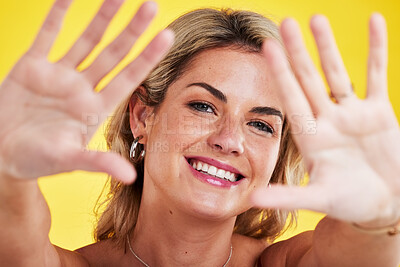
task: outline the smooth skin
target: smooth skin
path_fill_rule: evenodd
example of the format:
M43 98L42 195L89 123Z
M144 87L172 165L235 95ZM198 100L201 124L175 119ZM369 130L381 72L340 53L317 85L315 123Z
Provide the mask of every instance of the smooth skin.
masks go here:
M146 148L145 168L143 192L138 219L134 232L130 238L133 249L151 266L222 266L228 257L231 242L233 243L234 251L232 262L239 266L252 266L267 243L236 235L232 236L232 231L237 216L252 207L249 198L256 188L264 187L269 181L278 158L283 123L280 116L250 112L256 107L273 107L281 111L282 107L275 89L269 85L265 72L267 65L262 55L232 48L209 49L196 56L182 76L169 87L165 99L154 113L151 108L132 102L131 127L135 136L143 136L142 142ZM239 185L229 189L217 187L199 180L193 174L187 160L196 157L206 157L228 165L240 171L245 177ZM201 86L193 84L205 83L212 86L227 98L223 101ZM81 251L95 251L101 244ZM251 253L243 254L248 249Z
M336 96L349 95L337 98L337 103L332 102L326 93L322 80L319 76L304 46L299 28L294 20L288 19L281 24L281 32L286 50L291 58L294 74L289 66L281 49L274 41L267 40L264 45L264 54L270 65L272 74L289 121L300 129L294 137L304 159L310 178L309 186L301 188L274 186L265 193L261 190L252 197L257 206L290 209L303 208L326 213L328 217L321 221L315 230L311 247L300 262L300 266L397 266L400 262L400 236L370 235L358 232L350 223L356 223L365 228L375 229L396 224L400 217L400 180L397 175L400 170L400 160L396 156L400 151L399 139L400 135L399 126L388 97L386 72L387 68L387 36L384 18L378 14L372 14L370 21L370 49L368 61L368 70L367 97L361 100L351 93L352 86L337 48L327 18L317 15L311 21L311 29L314 35L320 56L321 65L332 95ZM314 120L318 130L310 135L306 130L310 119ZM278 244L266 254L285 250L285 245ZM296 266L296 260L289 266Z
M98 114L100 124L120 101L129 96L132 92L161 59L173 43L173 34L166 30L157 35L141 54L122 71L99 93L94 91L98 81L103 77L126 55L137 38L141 35L156 13L156 4L146 2L139 10L127 27L98 57L89 68L81 72L75 70L97 45L111 20L123 2L119 0L106 0L93 21L67 54L59 62L51 63L47 60L47 56L58 33L65 14L72 0L56 0L52 8L32 46L16 65L2 83L0 89L2 111L0 115L1 128L0 133L0 201L1 205L0 224L6 231L0 243L0 257L2 266L59 266L65 263L77 267L79 262L87 262L75 254L58 255L49 240L50 213L36 182L38 177L78 169L92 171L105 172L126 183L133 182L135 175L135 170L129 162L116 154L91 151L86 150L86 144L94 134L96 127L89 127L85 114ZM83 134L82 129L87 129Z
M293 61L293 74L280 47L274 41L266 40L263 50L264 63L260 62L261 54L254 59L239 53L253 64L265 64L270 88L274 88L278 98L274 104L283 110L287 119L297 128L295 139L304 158L311 180L310 185L304 188L273 187L266 192L258 191L252 197L253 203L259 206L290 209L303 208L325 212L329 216L319 223L314 233L309 232L270 246L266 244L222 231L224 235L218 235L221 253L204 250L205 244L200 244L204 252L193 256L190 263L201 263L208 259L207 265L223 265L228 255L230 237L236 251L247 252L247 258L235 253L230 266L251 266L260 254L264 263L273 266L397 266L400 261L400 238L362 233L350 226L350 222L374 228L393 224L400 219L400 197L399 160L395 157L400 151L397 141L400 136L398 124L388 99L386 76L387 54L386 32L383 18L375 13L370 20L370 48L367 99L361 100L355 96L339 97L352 89L326 19L321 16L313 17L311 25L320 54L321 62L332 94L338 97L338 103L331 103L305 49L296 23L289 19L282 23L281 31L286 49ZM54 246L49 242L50 213L37 184L37 177L78 169L105 172L126 183L134 181L135 171L127 161L115 154L85 150L85 146L95 131L95 127L89 128L87 134L82 135L82 128L90 124L82 114L100 114L100 122L136 88L172 45L173 35L168 31L163 31L146 47L144 51L99 93L93 91L99 81L123 58L154 16L157 7L152 3L145 3L126 28L98 57L91 66L82 71L75 70L97 44L122 1L118 0L106 0L91 24L66 55L56 63L48 62L47 55L57 35L70 0L57 0L31 48L16 65L0 86L2 112L0 117L0 225L5 231L0 242L0 263L5 266L105 266L99 261L107 252L118 266L141 266L132 256L115 251L109 241L101 242L73 253ZM193 202L192 207L202 209L198 233L203 234L207 228L218 229L233 222L228 216L244 210L249 203L243 202L221 208L223 216L216 218L217 224L204 224L204 218L213 216L198 202ZM234 137L239 133L232 131L199 141L208 144L222 143L227 140L242 140ZM264 168L245 160L236 158L236 164L257 174ZM139 239L133 245L146 259L154 250ZM133 127L133 131L148 130L147 141L158 140L150 128ZM306 131L311 118L318 127L314 135ZM156 189L158 176L148 172L149 181ZM188 249L194 251L199 244L187 242ZM160 259L166 258L166 249L155 255ZM242 112L248 107L244 100L239 107ZM211 191L217 200L227 197ZM232 118L233 110L226 109L226 117ZM137 115L144 111L138 107L131 112ZM178 211L177 215L183 215L194 210L189 208L185 213ZM254 86L254 92L261 92L260 86ZM170 198L177 208L183 206ZM235 96L235 92L227 91L227 96ZM249 153L244 145L242 155ZM264 98L262 104L272 104Z

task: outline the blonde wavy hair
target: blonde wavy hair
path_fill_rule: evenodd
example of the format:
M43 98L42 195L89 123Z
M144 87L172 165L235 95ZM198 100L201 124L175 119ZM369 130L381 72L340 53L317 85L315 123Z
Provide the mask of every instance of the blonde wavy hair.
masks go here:
M167 55L149 75L140 87L145 90L137 90L134 94L147 105L156 107L162 103L168 88L185 71L196 55L205 50L224 47L230 47L252 53L259 53L264 39L271 38L281 41L278 28L275 23L259 14L249 11L225 9L220 10L212 9L200 9L188 13L180 17L168 26L175 34L175 43ZM142 195L144 162L131 160L137 171L137 179L133 185L126 185L110 178L106 188L110 190L106 195L106 200L98 203L96 211L99 218L94 234L95 241L112 239L118 244L122 246L126 243L126 237L135 227L137 220ZM287 219L290 217L289 225L297 218L295 212L270 209L252 208L237 216L233 232L250 237L272 241L284 231ZM278 160L270 181L272 183L298 185L303 177L304 173L300 155L291 136L288 123L284 121ZM109 124L106 138L109 149L116 152L129 160L129 151L134 138L130 129L129 116L129 98L119 106ZM139 147L136 153L140 153L143 147Z

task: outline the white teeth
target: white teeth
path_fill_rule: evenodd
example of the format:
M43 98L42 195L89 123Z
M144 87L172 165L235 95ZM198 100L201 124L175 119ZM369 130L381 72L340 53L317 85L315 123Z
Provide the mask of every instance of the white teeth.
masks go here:
M217 177L221 178L225 178L225 171L221 169L218 169L216 175Z
M209 174L210 175L233 182L237 181L236 176L236 174L222 169L216 168L215 166L209 165L200 161L192 160L191 164L193 167L195 169L199 171L205 172Z
M208 172L210 175L214 175L215 176L217 172L217 168L215 166L211 166L208 168Z
M207 166L209 165L204 163L201 170L205 172L208 172L209 167Z
M202 169L202 163L200 162L197 163L197 168L195 169L200 170Z

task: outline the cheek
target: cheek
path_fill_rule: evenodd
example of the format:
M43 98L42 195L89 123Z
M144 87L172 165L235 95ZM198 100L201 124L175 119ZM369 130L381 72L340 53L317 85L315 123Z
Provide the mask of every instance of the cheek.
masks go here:
M196 115L190 112L182 112L177 116L175 116L171 124L173 124L177 131L177 134L183 136L181 137L187 136L190 138L194 138L206 135L210 133L215 126L214 125L215 119L208 116L201 117L203 116Z
M173 151L178 152L186 149L195 143L202 137L209 134L213 127L213 121L208 118L197 116L184 110L172 109L167 112L160 113L148 133L149 139L149 144L159 146L168 147L168 151Z
M252 152L252 158L254 159L253 166L257 166L254 175L260 179L256 179L262 183L266 183L270 178L274 170L278 159L279 153L279 142L275 141L274 142L270 142L262 146L261 145L255 146Z

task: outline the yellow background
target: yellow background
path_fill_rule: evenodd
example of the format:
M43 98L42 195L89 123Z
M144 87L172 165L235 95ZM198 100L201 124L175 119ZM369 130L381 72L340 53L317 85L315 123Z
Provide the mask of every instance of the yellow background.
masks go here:
M296 1L292 0L213 0L195 1L173 0L158 0L160 12L151 28L130 55L131 59L149 39L153 35L185 11L201 7L228 7L254 10L271 17L278 22L287 16L295 17L300 23L305 35L307 46L311 49L314 60L318 63L312 38L308 29L308 23L310 16L316 13L326 14L331 22L348 71L359 96L363 96L366 83L366 62L368 46L367 24L368 18L372 12L379 11L386 17L389 31L389 85L391 100L394 106L397 116L400 116L400 76L397 72L400 65L400 36L399 32L400 22L400 0L333 0L329 1L313 0ZM74 249L93 242L92 237L92 231L95 220L93 214L94 204L103 186L105 179L105 174L87 173L78 171L49 178L41 179L40 184L52 212L52 225L50 236L53 243L68 249ZM0 0L0 79L2 80L19 58L29 46L45 17L51 5L54 0ZM85 28L102 2L101 0L75 0L68 13L61 33L51 54L53 60L61 56ZM139 1L127 0L112 24L101 47L120 31L138 7ZM298 228L290 231L281 238L286 238L303 230L313 229L323 215L301 210ZM100 130L90 145L91 148L104 150L105 146L102 136L102 126Z

